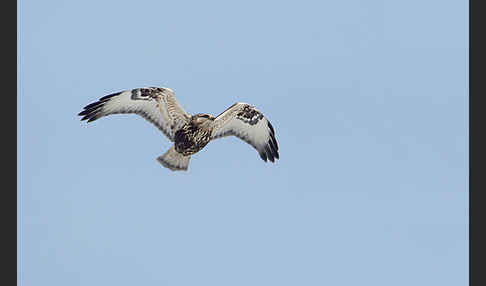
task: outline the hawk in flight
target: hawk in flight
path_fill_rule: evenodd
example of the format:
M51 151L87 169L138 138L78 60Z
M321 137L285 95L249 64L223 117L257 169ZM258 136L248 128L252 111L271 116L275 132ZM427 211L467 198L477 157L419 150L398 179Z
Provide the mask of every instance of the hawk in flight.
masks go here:
M172 90L168 88L154 87L148 87L122 91L102 97L97 101L86 106L78 115L83 116L81 120L93 121L101 117L113 114L130 113L138 114L153 124L167 136L174 143L166 153L158 157L157 161L171 170L188 170L190 156L202 150L212 139L233 135L243 140L255 148L264 161L270 160L272 162L279 158L278 147L273 126L256 108L246 103L237 102L215 117L209 114L200 113L193 115L188 114L178 103Z

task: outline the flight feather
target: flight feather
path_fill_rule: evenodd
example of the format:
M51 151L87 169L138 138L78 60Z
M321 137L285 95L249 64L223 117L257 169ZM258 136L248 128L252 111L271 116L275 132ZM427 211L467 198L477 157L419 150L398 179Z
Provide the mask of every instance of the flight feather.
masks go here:
M191 117L179 104L176 99L173 92L169 88L149 87L122 91L102 97L98 101L85 106L83 111L77 114L84 117L80 120L86 120L90 122L107 115L115 114L130 113L137 114L153 124L167 136L173 142L175 133L185 124L189 122Z

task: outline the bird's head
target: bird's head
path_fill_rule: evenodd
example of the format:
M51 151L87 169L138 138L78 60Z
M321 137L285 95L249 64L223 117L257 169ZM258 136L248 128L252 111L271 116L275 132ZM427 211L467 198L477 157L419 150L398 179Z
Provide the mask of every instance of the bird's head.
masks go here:
M191 120L198 126L210 123L214 120L214 116L213 116L209 114L200 113L198 114L193 115Z

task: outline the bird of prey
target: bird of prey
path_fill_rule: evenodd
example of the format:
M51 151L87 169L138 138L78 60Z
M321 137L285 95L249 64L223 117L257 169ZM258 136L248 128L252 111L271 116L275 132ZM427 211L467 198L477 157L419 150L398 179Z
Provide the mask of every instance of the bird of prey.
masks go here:
M222 137L234 135L254 147L265 162L269 161L274 162L279 158L278 147L273 126L262 113L253 106L246 103L238 102L232 105L216 117L202 113L190 115L179 105L172 90L165 87L146 87L126 90L108 95L101 98L97 101L86 106L78 115L83 116L81 120L93 121L104 116L113 114L130 113L138 114L153 124L169 138L174 143L166 153L158 157L157 161L167 168L174 171L179 170L187 171L191 155L195 154L205 147L211 140Z

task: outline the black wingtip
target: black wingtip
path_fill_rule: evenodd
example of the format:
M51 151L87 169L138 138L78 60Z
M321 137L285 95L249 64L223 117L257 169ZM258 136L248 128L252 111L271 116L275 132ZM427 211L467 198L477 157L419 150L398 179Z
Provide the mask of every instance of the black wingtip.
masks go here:
M275 147L276 150L278 150L279 146L278 148L278 144L274 135L275 134L270 134L270 140L268 141L271 141Z
M268 141L267 149L268 147L269 149L269 151L273 158L280 159L279 152L278 154L279 147L277 141L275 137L275 132L273 127L272 125L268 120L268 126L271 132L270 133L270 138Z
M99 106L103 103L101 101L97 101L95 102L94 102L85 106L84 108L85 110L94 108Z
M268 159L273 163L275 162L275 151L271 146L267 145L265 149L265 150L267 154Z
M81 121L88 120L87 122L90 122L95 120L99 118L100 117L98 113L99 110L98 109L94 110L92 109L87 109L89 110L85 110L79 113L78 116L83 116L81 119Z
M266 121L268 122L268 126L270 129L272 134L275 134L274 129L271 123L269 122L271 121Z
M88 122L88 123L93 121L99 118L99 116L95 115L93 117L89 118L87 122Z
M99 99L100 103L102 101L105 101L111 98L112 97L116 96L122 93L123 92L115 92L117 93L113 93L105 96Z
M80 119L82 120L80 121L89 120L91 119L93 115L91 114L87 114L89 115L86 115Z
M261 152L259 152L259 154L263 161L264 160L266 163L267 161L267 156L265 152L263 151Z
M95 120L101 117L99 114L99 112L103 106L109 99L122 93L123 92L116 92L118 93L113 93L102 97L97 101L87 105L83 108L84 110L78 113L78 116L82 116L81 121L87 120L87 122L90 122Z
M267 147L269 151L272 155L274 157L277 159L279 159L278 148L275 144L276 144L276 142L273 138L269 139Z

